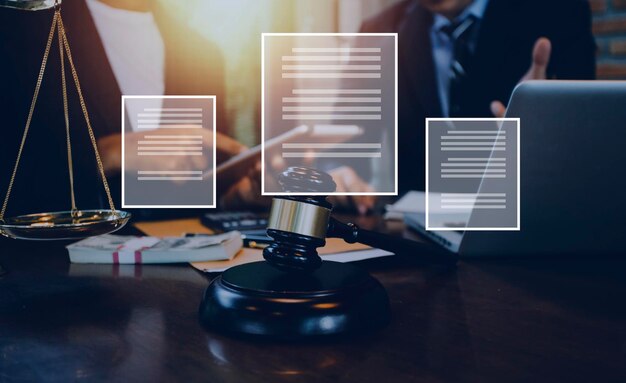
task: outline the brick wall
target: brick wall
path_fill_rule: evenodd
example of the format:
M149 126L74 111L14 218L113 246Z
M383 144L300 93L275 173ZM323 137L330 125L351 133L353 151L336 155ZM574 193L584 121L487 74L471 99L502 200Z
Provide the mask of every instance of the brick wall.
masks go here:
M593 28L598 48L598 61L597 75L598 79L626 79L626 0L590 0L592 11L593 9Z

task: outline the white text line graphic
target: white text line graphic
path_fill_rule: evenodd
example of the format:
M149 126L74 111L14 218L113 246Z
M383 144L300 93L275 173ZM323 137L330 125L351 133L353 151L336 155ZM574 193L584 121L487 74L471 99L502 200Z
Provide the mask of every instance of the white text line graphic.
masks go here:
M282 145L283 149L307 149L311 148L322 149L381 149L382 144L378 143L284 143Z
M292 48L292 52L297 53L380 53L382 49L373 47L373 48L346 47L324 47L320 48L316 47L296 47Z
M123 117L122 124L122 206L129 208L212 208L216 206L215 168L216 106L216 97L209 95L173 96L147 95L145 96L122 96ZM124 128L129 122L132 129Z
M350 168L364 181L344 187L339 184L335 192L324 191L328 195L367 193L378 195L390 195L397 192L397 82L397 33L342 34L276 33L264 33L262 37L262 90L263 102L262 125L263 149L261 186L263 195L282 195L295 193L284 191L275 178L280 176L276 166L305 167L327 171L327 167ZM310 134L295 135L303 127L310 130ZM287 134L293 134L293 138L279 140ZM317 190L311 190L312 196L317 194Z
M283 97L283 103L325 103L329 104L342 103L381 103L381 97Z
M506 193L441 193L441 208L444 209L506 209Z
M519 213L519 118L434 118L427 119L426 126L427 155L426 160L426 230L438 231L463 230L509 230L513 231L520 230Z
M371 153L367 152L361 153L355 152L351 153L347 152L284 152L282 156L285 158L380 158L382 153Z
M283 56L282 61L308 61L312 62L325 61L323 62L332 61L336 61L340 62L351 61L376 62L381 61L381 56Z
M382 91L381 89L333 89L330 88L326 89L293 89L292 92L293 94L318 95L350 94L357 94L364 95L362 94L375 95L380 95Z

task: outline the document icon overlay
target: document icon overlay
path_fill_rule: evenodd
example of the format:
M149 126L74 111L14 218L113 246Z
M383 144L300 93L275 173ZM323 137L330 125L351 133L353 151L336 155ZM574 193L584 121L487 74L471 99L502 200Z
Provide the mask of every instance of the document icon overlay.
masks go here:
M216 129L216 96L122 96L122 207L127 208L214 208L216 191L215 176L214 172L216 155L215 135Z
M516 118L486 119L442 119L427 119L426 128L426 230L454 230L479 231L520 230L519 159L519 136L520 120Z
M397 195L397 34L337 34L267 33L262 35L262 195ZM309 190L302 192L286 192L277 180L280 173L293 166L302 166L330 174L337 185L336 192Z

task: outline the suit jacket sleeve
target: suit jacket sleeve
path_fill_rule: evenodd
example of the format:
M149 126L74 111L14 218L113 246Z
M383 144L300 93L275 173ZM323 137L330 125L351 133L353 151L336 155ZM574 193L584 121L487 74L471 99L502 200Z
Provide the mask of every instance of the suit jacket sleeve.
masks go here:
M548 71L550 77L558 79L565 79L590 80L595 79L596 66L595 62L596 46L592 31L591 13L588 1L581 0L569 3L568 7L563 7L563 13L559 20L554 20L558 31L555 35L556 41L553 41L553 51Z

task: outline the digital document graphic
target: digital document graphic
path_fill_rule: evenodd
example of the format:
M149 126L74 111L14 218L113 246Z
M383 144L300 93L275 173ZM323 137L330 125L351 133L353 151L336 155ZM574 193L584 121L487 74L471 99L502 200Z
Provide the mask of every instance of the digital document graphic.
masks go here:
M215 135L216 107L215 96L122 96L122 204L124 208L214 208L216 191L215 176L214 172L216 155Z
M397 195L397 34L282 34L270 33L262 35L262 112L262 195L360 195ZM330 174L337 185L336 192L309 191L305 193L286 193L277 181L277 176L290 166L302 166L319 170Z
M515 118L489 119L427 119L426 128L426 230L520 230L519 184L519 136L520 120Z

